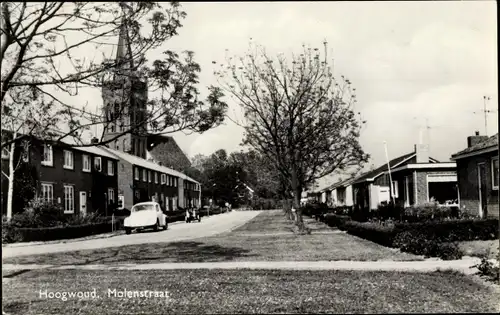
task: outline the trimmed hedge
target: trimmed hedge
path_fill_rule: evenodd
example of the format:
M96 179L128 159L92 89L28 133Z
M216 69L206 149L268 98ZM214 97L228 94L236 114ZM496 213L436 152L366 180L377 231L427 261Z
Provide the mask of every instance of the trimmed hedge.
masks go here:
M43 241L78 238L98 234L107 233L112 231L112 227L111 222L105 222L107 223L86 224L70 226L50 227L25 228L12 226L7 224L2 227L2 241L5 243L20 242ZM115 230L120 229L121 225L120 221L115 221Z
M493 240L498 238L498 219L461 219L437 221L431 221L415 223L399 223L393 224L389 223L359 222L351 220L349 216L345 216L330 214L325 216L325 222L330 226L335 226L353 235L375 242L384 246L398 248L404 251L419 255L424 255L430 257L439 257L443 259L458 259L462 257L462 254L458 247L457 242L461 241L484 240Z
M457 241L490 240L498 239L498 228L499 224L498 219L489 218L487 219L462 219L413 223L396 223L395 227L399 231L413 231L418 234L422 235L429 239L435 239L452 242Z

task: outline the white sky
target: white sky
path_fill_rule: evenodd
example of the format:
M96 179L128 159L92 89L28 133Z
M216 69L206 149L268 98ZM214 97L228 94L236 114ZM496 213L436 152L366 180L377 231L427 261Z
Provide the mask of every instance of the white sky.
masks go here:
M188 14L178 36L168 42L165 49L194 51L196 61L201 64L200 87L202 91L215 82L212 60L223 61L226 49L237 56L247 50L249 39L268 48L269 52L282 52L286 54L300 50L302 43L320 48L324 39L328 41L335 59L335 74L348 77L357 91L358 104L356 109L368 122L360 140L366 152L372 155L371 163L377 166L385 162L383 142L387 141L390 158L411 152L419 139L419 126L429 119L431 156L440 160L448 160L452 154L466 147L466 137L478 130L484 135L483 95L491 96L488 108L498 111L497 73L496 6L494 1L441 2L269 2L183 3L182 7ZM224 125L200 135L174 135L179 145L190 157L198 153L210 154L222 147L229 152L238 150L242 139L242 129L229 121ZM497 111L488 118L489 135L498 132ZM91 102L102 103L98 92Z

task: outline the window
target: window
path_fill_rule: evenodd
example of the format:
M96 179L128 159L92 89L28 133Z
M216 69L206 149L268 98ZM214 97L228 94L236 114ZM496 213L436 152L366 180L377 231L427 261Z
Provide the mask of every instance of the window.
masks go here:
M90 158L90 157L91 156L83 154L85 155L82 155L83 163L82 171L86 172L90 172L91 170L90 163L91 165Z
M67 213L74 213L74 187L69 185L65 185L64 188L64 212Z
M117 139L115 142L115 148L118 152L120 150L119 147L119 143Z
M392 192L394 197L397 198L398 198L398 183L397 181L393 181L392 184Z
M166 182L166 174L161 174L161 184L165 184Z
M65 150L63 151L64 157L64 163L63 168L68 169L73 169L73 152L71 151Z
M178 178L174 178L174 187L177 187L178 183Z
M500 158L496 157L492 159L492 185L493 189L498 190L499 186L499 159Z
M95 157L94 160L94 166L96 170L100 172L102 169L102 162L101 157Z
M147 172L144 168L143 173L143 181L146 182L147 180Z
M135 167L134 173L136 174L134 176L135 180L139 180L140 178L140 172L138 167Z
M151 184L152 180L152 172L150 171L148 171L148 182L150 182Z
M115 198L114 193L114 189L112 188L108 188L108 204L114 204Z
M52 202L53 200L53 185L51 184L43 183L41 184L42 192L42 199L47 202Z
M154 178L155 184L158 184L158 174L156 171L154 174Z
M41 164L47 166L53 166L53 149L51 145L45 144L43 148L43 155Z
M107 169L108 175L112 176L113 174L114 176L114 172L113 161L108 160L107 163Z

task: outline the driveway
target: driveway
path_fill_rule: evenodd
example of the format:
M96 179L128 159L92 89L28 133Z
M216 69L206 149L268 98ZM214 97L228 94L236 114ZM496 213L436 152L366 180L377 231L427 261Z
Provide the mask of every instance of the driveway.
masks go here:
M200 223L185 223L170 225L167 231L133 233L130 235L121 234L113 237L105 238L70 241L63 243L59 243L28 245L15 244L2 247L2 258L39 254L75 251L93 249L116 247L127 245L164 242L166 243L206 237L229 231L244 224L259 214L261 211L234 211L209 217L203 217Z

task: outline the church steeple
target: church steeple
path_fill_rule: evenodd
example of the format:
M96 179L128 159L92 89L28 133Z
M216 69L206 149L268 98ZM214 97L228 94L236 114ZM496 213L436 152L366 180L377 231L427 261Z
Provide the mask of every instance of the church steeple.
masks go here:
M132 50L129 36L130 36L126 22L125 17L124 17L121 24L120 29L117 48L117 52L115 62L116 60L117 65L121 65L121 69L126 68L125 66L128 62L128 70L134 70L134 66ZM125 64L122 64L123 61Z
M103 103L103 114L106 118L106 124L103 137L103 140L114 139L108 146L113 149L133 154L142 158L146 158L147 146L147 127L143 122L146 116L147 92L147 82L137 71L136 67L141 65L140 57L135 66L131 45L130 34L125 16L125 10L130 9L127 5L122 3L124 14L120 28L115 62L117 66L114 70L112 76L109 81L104 82L102 91Z

